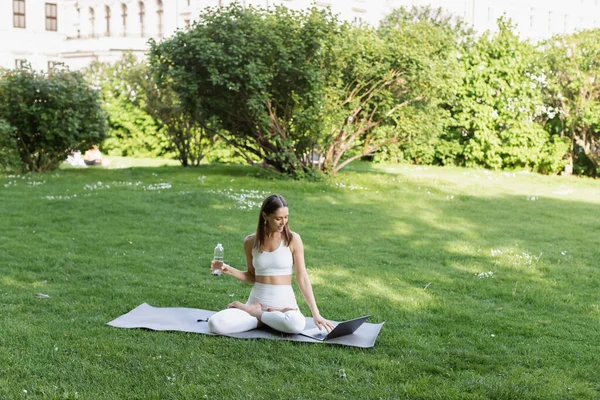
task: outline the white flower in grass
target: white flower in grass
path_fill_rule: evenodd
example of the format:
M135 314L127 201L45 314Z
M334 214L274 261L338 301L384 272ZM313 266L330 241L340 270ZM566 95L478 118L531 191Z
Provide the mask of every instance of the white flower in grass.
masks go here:
M268 194L268 192L255 190L250 190L242 189L238 192L237 192L230 188L229 190L209 190L208 193L224 196L236 203L236 208L243 210L252 210L261 206L263 200Z
M478 274L473 274L478 278L494 278L494 273L491 271L487 272L482 272Z
M46 181L29 181L31 182L27 182L29 186L38 186L46 183Z
M170 183L158 183L156 184L151 184L145 187L144 186L144 190L158 190L169 189L172 187Z
M342 182L337 182L335 185L336 187L348 189L352 191L357 190L368 190L368 188L352 184L349 184L349 185Z
M568 255L567 254L567 252L568 251L565 250L561 251L561 255L564 256Z
M502 251L498 249L491 249L491 255L494 256L498 256L502 255Z

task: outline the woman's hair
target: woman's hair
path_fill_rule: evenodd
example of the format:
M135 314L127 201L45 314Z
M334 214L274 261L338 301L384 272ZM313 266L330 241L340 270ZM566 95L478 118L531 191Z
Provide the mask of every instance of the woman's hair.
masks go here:
M263 217L263 214L270 215L276 212L279 208L288 207L286 200L280 194L272 194L263 201L259 214L258 224L256 234L256 239L254 245L259 251L262 251L262 246L265 240L266 234L266 221ZM286 223L283 229L282 236L286 246L289 246L293 237L287 223Z

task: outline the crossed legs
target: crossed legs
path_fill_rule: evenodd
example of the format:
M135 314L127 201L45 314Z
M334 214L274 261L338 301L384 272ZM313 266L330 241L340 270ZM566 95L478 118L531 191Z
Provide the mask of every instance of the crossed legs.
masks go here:
M244 304L236 301L228 305L228 308L213 315L208 321L209 327L213 333L220 334L227 334L244 332L250 330L255 329L263 324L281 332L295 334L302 332L305 327L305 319L301 312L297 309L292 309L288 308L280 310L267 309L263 312L261 304Z

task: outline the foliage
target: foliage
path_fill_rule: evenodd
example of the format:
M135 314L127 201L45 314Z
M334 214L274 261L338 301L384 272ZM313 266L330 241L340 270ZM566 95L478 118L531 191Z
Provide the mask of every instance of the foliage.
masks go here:
M522 168L545 171L555 173L562 168L561 162L555 161L562 158L566 150L564 142L557 138L552 138L538 121L541 112L544 108L542 88L545 84L545 76L538 61L539 57L533 45L519 39L511 22L501 17L498 21L498 31L495 35L485 34L478 39L471 51L461 55L464 71L463 82L451 107L454 123L443 140L461 143L463 147L462 154L457 154L457 163L469 166L477 165L492 169L511 168Z
M403 159L410 162L427 164L434 161L435 153L435 145L450 123L448 105L460 82L460 66L456 55L459 50L468 48L471 44L473 32L465 24L463 20L444 13L441 9L434 9L430 7L413 7L409 9L403 7L393 11L381 23L378 33L388 48L390 66L396 70L401 71L404 82L402 88L394 93L395 101L406 106L401 108L393 115L395 130L402 139L397 146L392 146L377 158L384 160L388 158Z
M0 172L20 172L23 168L22 162L18 152L17 141L14 135L14 128L7 122L0 119Z
M142 157L156 157L169 155L169 143L161 126L146 108L146 96L145 89L148 76L146 64L137 60L131 53L126 53L122 59L114 63L94 61L85 71L86 78L95 86L101 89L103 106L108 116L108 130L109 136L100 146L102 150L111 155Z
M145 109L159 124L171 147L176 153L179 160L184 167L191 166L198 166L211 147L212 139L208 129L199 123L201 110L185 110L181 105L179 97L170 84L164 81L159 86L153 76L148 72L140 83L144 90L146 98Z
M8 129L10 133L6 140L16 143L16 148L23 165L23 170L40 172L55 169L73 150L87 150L93 145L102 141L106 134L106 118L100 105L98 92L90 87L80 73L58 68L50 73L40 73L33 71L30 67L4 72L0 78L0 120L6 121L13 129Z
M322 67L327 42L341 30L337 20L328 13L314 9L307 11L294 11L281 7L264 10L233 4L227 7L209 8L189 30L179 31L171 38L159 43L151 42L150 62L160 87L167 85L174 90L187 114L197 123L236 148L248 162L254 163L257 158L266 166L293 174L306 172L311 168L307 153L322 130L322 124L319 118L321 108L324 71Z
M548 83L544 90L546 104L547 126L548 130L568 140L570 144L569 161L584 172L597 175L600 171L600 29L581 32L563 37L555 37L545 42L542 47Z
M322 115L323 120L327 129L320 139L319 144L323 154L319 161L320 169L330 173L335 173L353 160L369 155L384 147L401 139L396 129L391 129L386 125L392 123L398 111L415 99L403 102L398 94L404 90L406 82L401 71L394 69L390 62L390 55L384 39L380 37L374 29L367 26L353 26L343 25L344 34L336 38L327 68L328 72L327 87Z

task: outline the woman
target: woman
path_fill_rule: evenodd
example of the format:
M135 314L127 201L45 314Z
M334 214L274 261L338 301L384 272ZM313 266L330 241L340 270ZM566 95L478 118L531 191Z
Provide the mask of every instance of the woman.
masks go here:
M321 316L315 301L312 288L304 262L304 252L301 237L296 233L289 230L288 223L288 206L282 195L274 194L264 199L259 215L258 226L256 232L246 237L244 243L247 271L243 272L226 264L221 267L222 272L254 286L246 304L236 301L228 305L227 309L214 314L208 321L211 332L218 334L227 334L243 332L254 329L264 324L284 333L297 334L305 329L305 318L299 310L291 283L294 268L298 285L311 310L315 324L318 328L331 331L333 325ZM211 268L215 268L214 262Z

